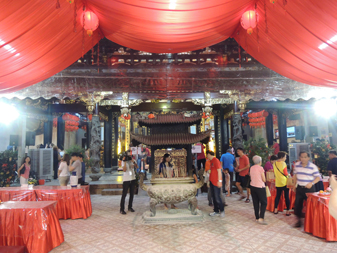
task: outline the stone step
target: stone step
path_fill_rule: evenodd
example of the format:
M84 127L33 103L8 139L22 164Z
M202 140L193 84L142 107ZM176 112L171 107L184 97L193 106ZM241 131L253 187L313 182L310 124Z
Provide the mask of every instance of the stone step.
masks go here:
M104 189L101 191L101 195L122 195L123 190L121 189Z

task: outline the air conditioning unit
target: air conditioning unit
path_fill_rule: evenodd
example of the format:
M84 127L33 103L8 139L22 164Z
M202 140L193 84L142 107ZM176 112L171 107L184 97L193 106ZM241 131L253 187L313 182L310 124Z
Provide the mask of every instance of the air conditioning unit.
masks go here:
M47 149L30 149L29 151L29 155L31 159L31 169L35 171L41 180L42 179L51 179L53 176L53 151L52 147Z
M309 152L311 158L311 154L310 145L309 143L289 143L289 164L291 165L293 161L299 160L299 154L301 151L305 151Z

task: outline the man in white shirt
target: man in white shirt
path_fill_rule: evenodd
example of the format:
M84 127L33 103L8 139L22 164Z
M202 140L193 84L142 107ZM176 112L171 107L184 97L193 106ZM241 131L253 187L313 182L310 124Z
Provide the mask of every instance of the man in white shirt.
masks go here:
M302 223L301 222L301 218L303 205L303 201L307 199L306 193L315 192L315 184L320 181L320 176L319 171L316 165L309 161L311 157L307 151L300 151L300 162L295 163L294 176L294 183L295 181L294 191L296 191L295 210L295 215L297 216L298 220L294 227L301 227ZM296 188L296 184L298 184L297 186Z

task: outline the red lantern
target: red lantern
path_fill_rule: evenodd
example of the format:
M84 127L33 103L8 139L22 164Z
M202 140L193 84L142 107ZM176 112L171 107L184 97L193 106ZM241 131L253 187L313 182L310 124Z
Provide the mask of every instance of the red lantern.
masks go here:
M241 24L244 29L246 29L248 34L252 34L253 33L253 29L256 27L258 20L258 15L256 11L252 10L248 11L247 11L242 15L241 20Z
M89 122L90 121L92 121L92 114L88 115Z
M87 32L87 33L90 37L97 28L98 28L99 24L99 20L97 16L94 12L90 11L85 11L81 18L81 23L84 28Z
M269 113L267 111L263 111L263 117L268 117Z

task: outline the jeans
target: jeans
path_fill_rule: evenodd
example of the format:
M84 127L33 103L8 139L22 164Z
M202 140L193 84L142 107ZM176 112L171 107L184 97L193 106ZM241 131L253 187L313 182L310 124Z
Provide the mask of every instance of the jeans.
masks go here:
M203 166L204 171L205 169L205 167L206 159L199 159L198 161L197 159L197 164L198 172L201 168L201 163Z
M224 205L221 199L221 195L220 197L221 191L222 189L215 186L210 181L210 185L211 193L212 197L214 206L214 212L218 213L220 212L224 212Z
M251 186L250 188L253 201L254 210L256 219L264 219L264 217L267 205L267 201L266 188L259 188Z
M135 189L136 180L131 180L133 181L124 181L123 184L123 190L120 205L120 210L123 211L124 211L125 205L125 199L128 191L130 188L129 195L130 193L128 209L132 208L133 201Z
M275 200L275 208L277 208L279 203L279 201L283 191L284 191L285 200L288 212L290 208L289 190L290 189L286 187L288 186L286 186L282 187L276 187L277 191L277 194Z
M295 209L294 211L295 215L299 218L301 218L303 205L303 201L307 199L306 193L310 193L315 192L315 186L311 187L313 188L308 189L304 187L298 185L296 189Z

